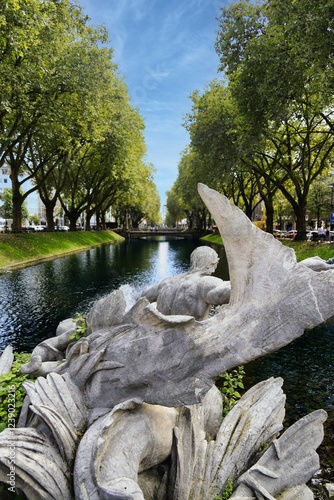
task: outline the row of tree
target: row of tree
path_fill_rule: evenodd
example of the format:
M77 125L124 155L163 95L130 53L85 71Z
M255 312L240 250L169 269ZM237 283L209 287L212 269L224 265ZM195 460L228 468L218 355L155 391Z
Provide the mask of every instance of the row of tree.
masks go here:
M321 209L331 210L331 173L334 161L334 113L333 100L334 78L334 3L330 0L270 0L254 3L244 0L222 8L215 47L220 60L220 69L224 78L212 82L202 94L197 91L192 94L192 110L186 118L184 124L190 135L191 142L180 160L178 178L168 194L167 207L174 219L185 215L196 224L207 223L207 213L196 192L197 181L203 182L223 193L251 217L255 207L262 200L265 205L267 231L272 232L278 214L293 212L299 237L305 237L308 214Z
M55 205L59 202L73 230L78 218L84 212L87 229L93 214L98 214L102 219L111 206L119 219L137 221L145 217L157 223L160 201L153 179L153 166L145 162L144 123L137 110L131 106L127 88L113 60L112 50L107 47L107 33L103 27L92 27L77 2L69 0L7 0L0 5L0 165L9 164L11 171L13 211L13 231L21 232L22 205L30 193L37 190L45 206L48 229L53 230Z

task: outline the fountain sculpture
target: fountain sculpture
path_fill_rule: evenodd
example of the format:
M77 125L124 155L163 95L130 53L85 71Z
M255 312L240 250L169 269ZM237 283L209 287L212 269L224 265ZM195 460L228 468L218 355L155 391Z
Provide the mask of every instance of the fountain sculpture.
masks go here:
M0 480L5 483L14 478L16 488L23 491L29 499L78 500L130 499L139 500L210 500L218 497L233 484L232 499L312 499L313 494L306 484L319 468L319 459L316 451L322 440L326 412L319 410L307 415L283 432L285 398L281 378L272 378L258 384L245 393L222 421L222 395L214 383L219 374L280 348L334 315L334 274L332 270L316 271L310 266L297 263L294 251L254 226L243 213L223 196L200 183L199 193L215 220L223 239L228 261L230 278L229 301L223 299L218 313L209 318L197 319L174 308L169 314L163 314L143 296L128 310L121 289L98 301L87 317L88 333L77 342L71 342L71 321L60 323L55 339L35 347L31 363L23 368L40 374L36 381L24 384L27 394L17 429L7 429L0 434ZM9 463L10 449L15 448L15 462Z

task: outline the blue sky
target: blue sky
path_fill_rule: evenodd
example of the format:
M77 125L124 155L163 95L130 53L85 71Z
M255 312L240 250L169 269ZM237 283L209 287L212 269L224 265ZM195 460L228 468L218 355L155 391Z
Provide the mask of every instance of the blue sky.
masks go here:
M189 136L182 124L185 114L191 111L190 94L195 90L203 91L209 82L217 76L217 69L219 62L214 46L218 24L217 18L223 5L231 2L227 0L79 0L85 13L91 18L92 24L104 24L109 32L110 45L114 50L114 59L128 86L132 104L138 108L146 126L145 135L147 150L147 161L153 163L157 171L154 178L161 199L162 209L166 201L166 192L177 178L177 167L182 152L189 142Z

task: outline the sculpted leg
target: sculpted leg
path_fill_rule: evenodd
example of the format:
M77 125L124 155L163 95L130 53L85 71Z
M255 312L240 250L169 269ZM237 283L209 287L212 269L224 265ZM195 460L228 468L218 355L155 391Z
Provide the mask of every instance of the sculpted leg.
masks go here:
M147 405L132 405L130 401L128 409L124 409L124 404L116 408L105 417L100 417L87 431L78 448L74 476L76 498L81 499L89 498L91 500L107 498L112 499L123 499L143 500L144 496L138 484L138 473L162 462L170 455L172 446L173 432L177 414L176 409ZM87 456L91 456L89 470L87 470ZM89 497L84 496L89 492Z

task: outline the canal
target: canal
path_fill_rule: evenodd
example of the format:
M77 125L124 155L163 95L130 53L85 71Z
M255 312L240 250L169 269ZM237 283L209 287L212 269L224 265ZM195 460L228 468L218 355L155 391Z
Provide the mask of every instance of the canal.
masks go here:
M186 271L189 266L189 255L200 242L183 239L167 239L167 237L156 237L143 240L134 240L112 245L106 245L68 256L0 275L0 303L1 307L0 328L0 352L8 345L12 345L16 351L31 351L37 343L46 338L54 336L56 328L60 321L72 316L77 312L85 314L96 300L122 286L126 292L135 296L152 284L160 281L166 277ZM246 366L246 384L249 386L272 376L280 376L284 378L284 390L287 396L287 410L286 423L290 425L304 415L319 408L325 409L329 415L325 428L326 436L320 451L323 466L323 476L334 483L334 323L330 322L305 333L303 337L278 352L256 361ZM223 248L215 247L221 258L215 275L228 280L228 269Z

